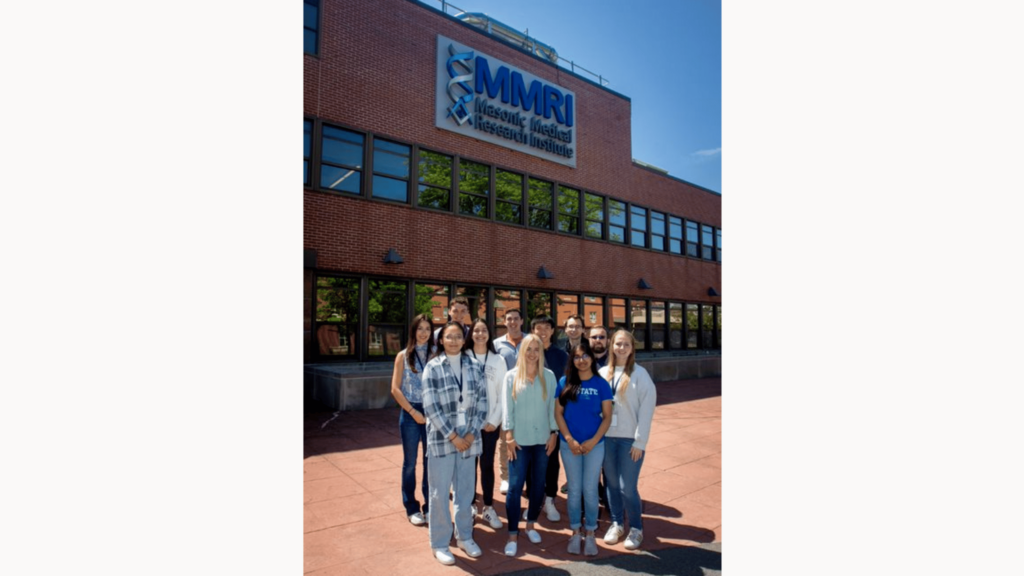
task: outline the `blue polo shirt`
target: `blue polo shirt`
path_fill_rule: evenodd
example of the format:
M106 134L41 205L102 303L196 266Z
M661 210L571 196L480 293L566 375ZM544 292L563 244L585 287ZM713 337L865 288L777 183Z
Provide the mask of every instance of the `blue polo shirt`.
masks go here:
M599 428L602 420L602 402L613 398L610 385L604 378L595 373L591 378L582 382L580 391L575 402L571 401L565 405L563 416L572 437L579 443L585 442L594 436ZM556 390L555 401L559 403L558 399L566 385L566 376L559 380ZM561 441L565 441L564 436L559 432ZM603 436L599 442L603 442Z

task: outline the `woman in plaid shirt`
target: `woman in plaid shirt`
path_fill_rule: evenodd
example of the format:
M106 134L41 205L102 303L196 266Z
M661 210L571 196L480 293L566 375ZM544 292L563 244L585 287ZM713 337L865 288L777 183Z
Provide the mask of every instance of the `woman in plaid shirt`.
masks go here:
M456 562L448 547L453 531L448 502L449 491L453 491L455 530L458 546L471 557L479 557L482 551L472 538L473 522L471 505L475 490L475 476L476 458L482 452L481 431L488 412L488 404L484 364L462 352L465 340L462 324L451 320L440 331L443 352L427 363L422 376L424 413L428 419L426 425L429 462L428 470L429 498L429 528L430 544L436 559L443 564L450 565Z

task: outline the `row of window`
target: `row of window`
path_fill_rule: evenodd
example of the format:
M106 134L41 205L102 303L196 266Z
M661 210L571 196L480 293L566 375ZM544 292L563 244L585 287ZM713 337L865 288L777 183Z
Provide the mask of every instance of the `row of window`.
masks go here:
M447 321L450 294L468 298L471 318L483 318L490 326L495 337L505 334L504 311L513 308L521 310L525 319L523 330L528 332L530 319L542 315L550 315L559 327L557 337L562 342L566 337L561 329L570 315L581 315L586 326L603 325L613 331L620 328L632 331L637 340L637 351L721 349L721 306L686 302L611 297L607 296L480 286L327 275L320 275L315 280L312 356L317 361L355 360L366 361L391 359L405 346L409 322L417 314L428 314L438 327Z
M423 209L445 211L510 224L524 226L713 261L721 262L721 229L612 198L470 160L305 119L304 124L304 186L412 205ZM315 138L314 129L320 129L319 138Z

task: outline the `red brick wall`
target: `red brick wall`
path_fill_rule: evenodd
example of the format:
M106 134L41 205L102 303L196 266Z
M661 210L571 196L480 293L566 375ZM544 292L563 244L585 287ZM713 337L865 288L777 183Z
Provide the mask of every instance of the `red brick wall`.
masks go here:
M322 0L320 57L305 56L304 113L400 140L570 185L721 227L721 197L632 165L631 153L630 101L579 79L553 65L546 64L408 0ZM709 302L720 301L705 294L709 285L721 290L721 266L702 261L386 203L304 191L304 246L316 250L319 269L494 285ZM434 127L434 92L436 68L436 37L440 33L576 93L577 123L577 168L574 169ZM436 236L442 232L458 236L458 249L436 247ZM406 259L402 265L383 265L382 258L392 246ZM535 277L541 264L556 276L543 282ZM635 287L643 276L655 289L640 291Z

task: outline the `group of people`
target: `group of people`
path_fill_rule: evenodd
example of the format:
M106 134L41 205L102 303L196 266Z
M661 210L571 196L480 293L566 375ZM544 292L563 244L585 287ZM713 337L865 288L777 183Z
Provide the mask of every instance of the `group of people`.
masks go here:
M455 562L449 546L453 532L458 546L473 558L483 554L473 538L478 465L482 500L479 516L496 530L504 526L493 504L496 452L498 457L502 494L506 494L507 542L503 553L516 556L524 490L529 501L525 516L525 536L536 545L542 541L534 526L543 510L551 523L561 520L553 502L557 496L560 465L565 467L570 536L568 553L597 555L596 536L599 498L604 495L612 523L604 535L605 544L614 545L625 535L625 549L638 549L644 539L638 483L656 402L656 389L647 371L635 362L635 339L630 332L620 329L610 336L604 326L586 328L580 316L570 316L564 328L568 339L563 348L552 342L556 325L548 315L532 319L529 334L523 332L523 316L517 308L504 311L505 335L494 339L485 320L469 321L469 300L460 296L450 301L448 322L436 331L428 315L417 315L410 324L408 345L396 357L391 391L401 409L399 424L404 452L401 491L407 515L412 525L428 525L431 550L438 561L449 566ZM416 462L420 446L423 450L422 508L416 496Z

